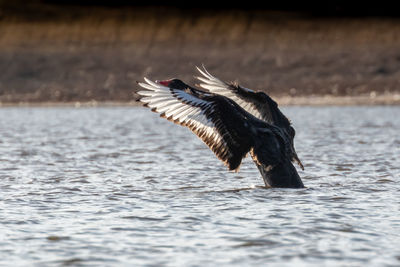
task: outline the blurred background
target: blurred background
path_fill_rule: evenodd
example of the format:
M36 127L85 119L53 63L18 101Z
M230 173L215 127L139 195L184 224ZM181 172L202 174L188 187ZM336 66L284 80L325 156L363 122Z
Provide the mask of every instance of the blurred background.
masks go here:
M304 2L293 4L286 2L268 4L257 1L248 1L227 6L209 1L201 1L190 7L182 5L179 1L164 3L160 1L100 1L0 0L0 104L66 102L105 102L134 103L137 96L134 92L139 89L135 81L141 81L145 76L155 80L177 77L191 83L195 82L193 77L196 73L194 66L204 64L211 73L227 81L237 80L246 87L265 91L286 103L311 103L315 97L322 97L328 101L345 97L351 103L391 104L400 102L400 13L393 4L382 2L360 6L340 2L319 4Z

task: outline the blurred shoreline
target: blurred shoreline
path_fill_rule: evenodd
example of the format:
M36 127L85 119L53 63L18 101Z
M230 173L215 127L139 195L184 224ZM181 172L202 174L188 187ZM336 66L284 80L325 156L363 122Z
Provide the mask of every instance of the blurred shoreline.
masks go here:
M24 102L33 105L52 105L59 103L116 103L123 105L136 102L138 86L135 81L142 81L144 76L154 79L178 78L195 85L196 66L204 64L211 73L226 81L238 80L245 87L265 91L283 105L399 105L400 82L400 18L375 17L358 18L312 17L297 13L260 10L230 10L182 9L171 7L140 7L118 8L41 5L40 7L27 5L29 11L18 10L13 14L4 9L0 13L0 106L19 105ZM23 16L24 12L32 15Z
M400 94L388 94L384 95L374 95L352 96L333 96L329 95L321 96L301 96L293 97L289 96L273 97L279 106L381 106L400 105ZM0 102L0 108L17 107L67 107L84 108L107 107L139 107L143 105L136 100L128 101L97 101L93 100L85 102L80 101L70 102L49 102L45 101L41 102L26 102L4 103Z

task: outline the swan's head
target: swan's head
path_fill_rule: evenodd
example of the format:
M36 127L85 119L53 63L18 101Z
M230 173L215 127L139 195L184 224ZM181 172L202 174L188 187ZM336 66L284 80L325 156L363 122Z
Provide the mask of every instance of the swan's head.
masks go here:
M181 89L183 90L187 88L189 86L182 81L178 79L174 78L171 79L158 81L158 79L156 82L164 86L171 88L177 89Z

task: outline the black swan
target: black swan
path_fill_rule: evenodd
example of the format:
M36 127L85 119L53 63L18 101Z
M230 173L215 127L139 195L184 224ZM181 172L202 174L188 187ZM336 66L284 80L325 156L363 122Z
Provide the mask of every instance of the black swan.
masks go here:
M145 82L138 82L138 85L146 89L138 92L141 102L162 117L188 128L204 141L220 160L231 170L238 171L242 160L249 151L260 172L267 187L304 188L303 183L292 163L295 160L303 170L303 166L298 158L294 146L295 131L287 117L280 111L276 102L263 92L258 92L242 87L236 83L226 83L211 75L203 66L203 69L196 67L203 77L195 77L201 81L199 86L209 91L198 90L177 79L173 79L153 82L144 77Z

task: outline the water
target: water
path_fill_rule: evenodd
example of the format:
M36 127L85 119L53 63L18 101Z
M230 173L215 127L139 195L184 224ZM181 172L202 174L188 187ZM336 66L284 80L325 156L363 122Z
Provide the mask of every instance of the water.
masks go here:
M305 165L305 170L299 172L307 189L266 189L256 167L249 158L245 160L239 173L228 172L207 147L188 130L161 119L144 108L0 108L0 265L27 266L57 266L61 265L100 266L266 266L400 266L400 107L288 107L283 110L292 120L297 131L295 144L300 158Z

